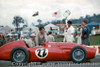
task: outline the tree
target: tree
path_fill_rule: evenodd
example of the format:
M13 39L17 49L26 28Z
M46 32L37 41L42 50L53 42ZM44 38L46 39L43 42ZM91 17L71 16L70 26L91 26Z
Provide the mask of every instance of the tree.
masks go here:
M20 23L24 23L24 19L23 18L19 16L15 16L13 22L12 23L17 29L17 31L20 25Z

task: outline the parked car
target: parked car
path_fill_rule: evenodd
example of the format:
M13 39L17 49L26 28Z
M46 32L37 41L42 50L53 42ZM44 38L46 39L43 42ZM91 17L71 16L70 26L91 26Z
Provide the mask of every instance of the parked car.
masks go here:
M0 47L0 60L9 60L13 62L19 63L30 62L34 62L38 61L36 62L49 61L65 61L72 60L74 62L78 63L85 62L87 60L95 58L96 53L97 49L83 45L79 44L81 45L72 43L56 42L46 42L42 45L44 46L38 46L31 48L30 49L27 43L26 45L26 42L22 40L18 40L20 41L14 41L6 44Z

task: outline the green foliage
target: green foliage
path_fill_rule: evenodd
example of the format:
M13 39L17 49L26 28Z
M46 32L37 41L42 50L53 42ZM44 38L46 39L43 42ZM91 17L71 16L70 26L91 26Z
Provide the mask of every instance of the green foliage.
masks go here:
M75 24L81 24L83 20L85 20L89 23L95 21L93 22L97 22L100 23L100 14L96 15L97 14L92 15L94 16L86 15L85 19L84 17L80 17L79 19L71 19L74 25Z
M85 20L89 23L95 21L93 22L97 22L100 23L100 14L96 15L95 13L93 16L87 15L84 17L81 16L79 19L67 19L70 20L74 23L72 24L81 24L83 20ZM46 23L42 24L44 26L50 23L55 24L53 25L60 24L65 24L65 18L61 20L52 20L51 22L47 21ZM38 25L37 24L37 26L38 26Z
M24 23L24 19L23 18L19 16L15 16L13 20L12 24L18 29L20 25L20 23Z

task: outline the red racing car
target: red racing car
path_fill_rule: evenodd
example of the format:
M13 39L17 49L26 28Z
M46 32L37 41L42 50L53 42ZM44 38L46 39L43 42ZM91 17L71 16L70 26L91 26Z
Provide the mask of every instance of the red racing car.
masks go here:
M61 61L72 60L73 62L82 63L80 62L85 62L87 60L94 58L96 53L97 49L93 48L83 45L76 44L72 43L68 43L58 42L60 43L55 42L49 43L50 42L46 42L42 45L44 46L38 46L31 48L29 48L27 44L26 45L25 41L21 40L17 41L15 41L4 45L0 47L0 60L12 60L10 61L18 63L31 62L36 62L40 61L38 62L47 61Z

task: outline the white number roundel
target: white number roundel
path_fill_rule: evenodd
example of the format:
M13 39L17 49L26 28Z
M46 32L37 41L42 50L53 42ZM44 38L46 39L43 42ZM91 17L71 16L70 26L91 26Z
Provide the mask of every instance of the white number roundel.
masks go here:
M48 53L48 49L42 48L38 48L40 49L36 49L35 52L36 56L41 59L45 59L43 58L47 57Z

